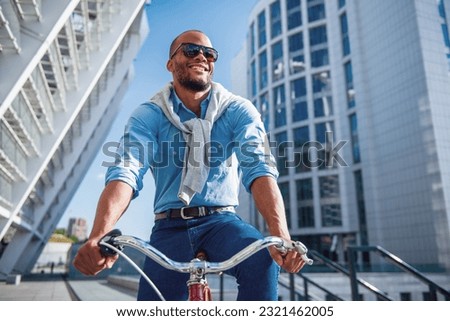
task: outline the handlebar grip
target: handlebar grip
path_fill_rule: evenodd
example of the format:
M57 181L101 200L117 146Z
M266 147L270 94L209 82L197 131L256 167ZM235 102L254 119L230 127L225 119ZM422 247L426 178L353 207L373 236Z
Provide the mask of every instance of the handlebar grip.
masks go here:
M123 246L115 244L114 240L116 236L121 236L122 234L120 230L118 229L114 229L101 238L98 244L99 245L102 256L106 257L115 256L117 251L121 251L123 250ZM118 250L116 251L108 247L101 244L103 242L107 243L113 246Z

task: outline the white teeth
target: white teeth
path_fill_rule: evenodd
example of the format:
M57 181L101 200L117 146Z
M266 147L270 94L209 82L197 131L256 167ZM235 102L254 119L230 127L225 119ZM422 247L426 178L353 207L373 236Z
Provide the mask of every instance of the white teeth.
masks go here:
M201 70L202 71L206 71L206 68L205 68L201 66L191 66L192 69Z

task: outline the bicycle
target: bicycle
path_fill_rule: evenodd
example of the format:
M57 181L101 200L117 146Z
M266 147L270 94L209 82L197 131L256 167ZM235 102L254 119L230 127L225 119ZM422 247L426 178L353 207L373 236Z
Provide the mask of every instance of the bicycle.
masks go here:
M155 291L161 300L165 302L165 299L159 290L143 271L123 252L124 245L135 249L147 256L162 266L168 269L183 273L190 273L190 277L187 283L188 289L188 301L208 301L212 300L211 292L207 280L206 275L212 273L220 273L229 269L240 263L255 253L270 246L275 246L279 251L284 252L294 250L301 254L304 261L309 265L313 265L313 260L307 256L307 249L305 245L298 241L289 243L279 237L269 236L254 242L243 249L230 258L222 262L211 262L207 261L206 254L201 252L189 262L181 262L173 261L161 252L146 242L136 237L128 235L122 235L121 231L116 229L105 235L99 242L101 253L105 256L113 256L117 254L129 262L150 285Z

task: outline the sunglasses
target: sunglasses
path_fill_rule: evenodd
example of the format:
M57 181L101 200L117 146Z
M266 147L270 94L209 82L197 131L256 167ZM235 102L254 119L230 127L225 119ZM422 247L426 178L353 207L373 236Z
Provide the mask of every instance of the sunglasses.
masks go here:
M189 58L193 58L197 56L200 52L202 52L205 58L210 62L216 62L218 58L218 51L213 48L200 45L192 43L181 43L173 53L170 57L171 60L177 53L181 48L182 50L184 55Z

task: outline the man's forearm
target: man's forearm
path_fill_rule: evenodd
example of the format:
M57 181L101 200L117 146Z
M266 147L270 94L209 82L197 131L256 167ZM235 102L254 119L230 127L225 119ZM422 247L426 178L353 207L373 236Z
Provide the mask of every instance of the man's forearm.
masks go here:
M290 239L290 236L286 220L285 209L281 193L276 182L276 180L271 177L259 177L253 181L251 188L252 194L257 208L267 223L270 235L279 236L286 239Z
M105 188L102 193L98 202L95 219L92 230L89 237L91 239L98 239L113 229L115 225L128 206L131 200L133 191L129 185L120 181L111 181Z

